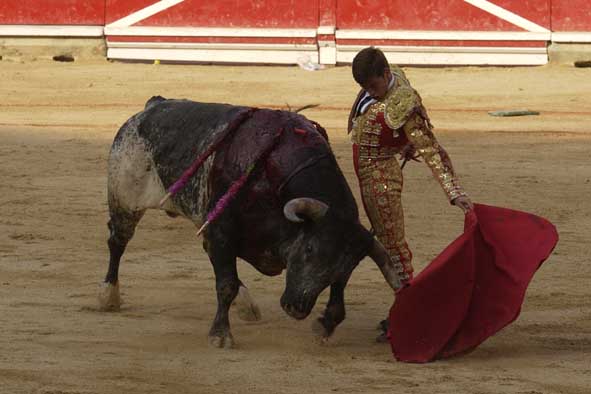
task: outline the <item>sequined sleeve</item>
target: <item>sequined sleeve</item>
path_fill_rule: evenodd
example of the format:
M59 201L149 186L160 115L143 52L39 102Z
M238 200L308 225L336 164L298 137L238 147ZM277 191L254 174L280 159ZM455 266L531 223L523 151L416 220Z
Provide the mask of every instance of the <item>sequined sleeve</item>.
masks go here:
M428 121L423 118L420 113L416 113L408 119L403 128L409 140L426 163L430 168L434 176L439 182L451 202L457 197L466 195L459 183L457 176L455 175L451 161L445 150L440 146L428 125Z

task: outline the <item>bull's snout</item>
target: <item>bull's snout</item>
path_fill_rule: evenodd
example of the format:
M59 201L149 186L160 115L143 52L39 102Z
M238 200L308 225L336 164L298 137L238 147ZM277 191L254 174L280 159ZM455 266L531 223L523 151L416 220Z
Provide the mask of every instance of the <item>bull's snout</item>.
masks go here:
M304 319L310 314L313 307L315 303L315 300L308 302L303 301L295 302L288 301L284 294L281 299L281 305L284 311L290 316L298 320Z

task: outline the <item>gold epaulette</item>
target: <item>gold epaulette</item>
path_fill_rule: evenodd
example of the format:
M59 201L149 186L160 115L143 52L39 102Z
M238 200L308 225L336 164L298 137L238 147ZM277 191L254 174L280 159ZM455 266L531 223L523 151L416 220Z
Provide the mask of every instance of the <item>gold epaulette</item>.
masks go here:
M421 98L415 90L409 86L403 86L405 85L394 88L392 92L385 100L385 111L384 115L387 125L394 130L400 129L413 113L422 106Z

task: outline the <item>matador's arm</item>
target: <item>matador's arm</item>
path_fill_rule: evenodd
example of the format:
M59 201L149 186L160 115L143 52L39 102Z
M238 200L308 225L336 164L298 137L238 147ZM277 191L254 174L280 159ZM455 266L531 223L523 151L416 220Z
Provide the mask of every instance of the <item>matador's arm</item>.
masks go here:
M458 197L466 195L459 183L458 179L453 168L452 163L446 151L439 144L428 126L427 121L422 117L420 113L414 113L405 124L403 128L409 140L419 154L430 168L434 176L437 180L446 194L450 202Z
M432 132L430 123L420 97L416 91L409 87L401 87L387 99L385 121L394 131L402 128L410 142L428 166L451 202L458 197L466 195L459 183L450 159L445 150L440 146Z

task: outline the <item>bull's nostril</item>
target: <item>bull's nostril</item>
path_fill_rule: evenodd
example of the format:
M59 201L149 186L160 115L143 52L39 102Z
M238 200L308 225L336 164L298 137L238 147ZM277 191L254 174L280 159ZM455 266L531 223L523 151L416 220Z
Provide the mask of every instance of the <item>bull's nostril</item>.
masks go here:
M290 304L282 303L282 307L286 313L291 314L292 312L292 306Z

